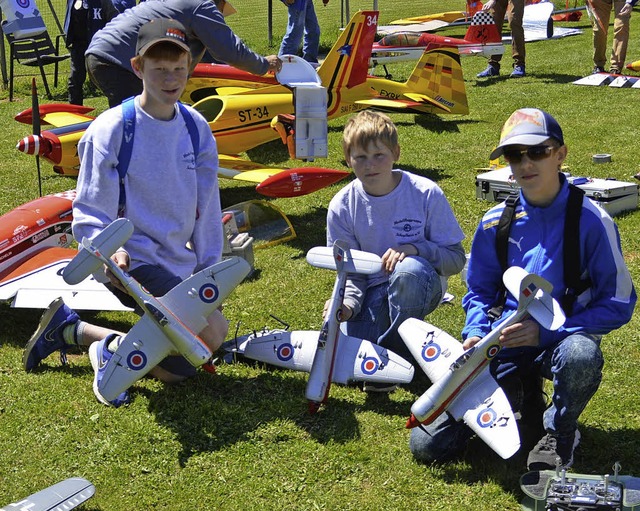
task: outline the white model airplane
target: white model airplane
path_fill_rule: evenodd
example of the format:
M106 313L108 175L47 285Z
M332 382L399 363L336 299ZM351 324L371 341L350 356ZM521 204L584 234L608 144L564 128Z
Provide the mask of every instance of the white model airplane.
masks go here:
M212 352L197 334L207 326L207 318L222 302L250 271L251 267L244 259L233 257L202 270L184 281L162 297L156 298L151 295L134 279L111 260L110 256L129 239L133 232L133 225L125 217L114 221L92 240L83 238L80 253L64 268L63 277L66 282L73 285L99 270L103 264L114 274L145 313L126 335L108 363L97 391L108 403L142 377L168 355L177 351L197 368L210 361Z
M502 321L487 335L473 347L465 351L460 342L434 326L416 319L408 319L401 324L398 331L407 346L433 384L411 407L412 414L407 423L408 428L431 423L445 411L457 420L462 420L485 442L504 459L511 457L521 447L517 425L508 399L489 371L489 363L500 350L499 335L504 328L521 320L529 313L542 327L555 331L564 324L565 316L560 306L551 295L552 285L540 276L528 273L520 267L511 267L502 275L505 286L514 297L518 297L518 309Z
M74 477L65 480L33 494L26 498L16 502L11 503L0 509L0 511L64 511L73 509L85 502L95 494L95 486L84 478Z
M281 367L310 373L306 389L306 397L309 402L309 411L314 414L321 404L326 402L332 382L346 384L350 381L384 382L389 384L408 383L413 379L414 369L411 364L396 354L372 342L348 336L340 331L340 311L348 273L373 274L381 270L382 261L377 255L357 250L350 250L345 242L337 241L333 247L314 247L307 253L307 261L314 267L336 270L337 274L329 306L321 331L300 331L272 330L255 333L225 343L226 349L243 355L248 358Z

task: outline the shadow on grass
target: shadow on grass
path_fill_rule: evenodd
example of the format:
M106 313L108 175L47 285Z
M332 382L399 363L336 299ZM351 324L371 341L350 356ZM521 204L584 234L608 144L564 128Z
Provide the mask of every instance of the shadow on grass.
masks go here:
M469 486L479 482L497 482L504 490L521 498L522 494L519 481L521 476L527 472L526 464L529 449L533 446L523 446L518 453L508 460L502 459L478 438L474 437L470 441L463 457L455 462L432 465L433 473L447 483L466 482ZM574 454L574 464L568 472L601 475L613 473L613 465L616 461L621 463L621 475L640 475L640 462L637 453L640 448L640 431L629 429L610 430L606 431L596 427L578 424L582 436L580 444Z
M360 430L356 413L369 410L390 415L406 415L409 403L393 402L386 396L368 396L364 403L356 403L332 396L342 394L333 386L327 403L314 415L309 414L305 393L307 378L306 374L279 370L263 372L255 377L242 376L231 369L228 374L218 374L214 376L201 372L194 378L179 385L167 386L157 392L138 387L134 392L146 395L149 400L149 409L155 416L158 423L172 429L182 446L179 462L184 466L190 457L199 453L218 450L238 442L243 442L262 437L268 442L285 442L300 434L281 424L288 422L303 430L316 441L323 444L331 442L343 443L359 438ZM271 423L275 421L282 425L273 430Z

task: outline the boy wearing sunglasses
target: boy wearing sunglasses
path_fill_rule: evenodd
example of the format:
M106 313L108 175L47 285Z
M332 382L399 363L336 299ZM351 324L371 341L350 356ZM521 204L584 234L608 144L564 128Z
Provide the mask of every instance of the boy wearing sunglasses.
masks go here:
M538 442L528 454L527 465L529 470L554 469L558 456L563 467L570 467L580 436L577 427L578 418L600 385L604 357L599 346L603 335L626 324L630 320L636 301L636 294L622 255L617 227L607 213L580 192L571 192L566 177L559 171L568 154L561 128L552 116L540 110L527 108L515 111L504 125L499 146L491 153L491 158L502 156L510 163L514 178L521 188L509 227L506 252L506 267L518 266L543 277L553 285L552 295L563 307L567 316L564 326L556 331L545 330L532 317L505 328L501 333L502 349L492 362L490 370L509 398L514 412L521 413L519 423L523 444ZM503 294L502 279L503 271L496 242L500 220L509 200L487 211L477 228L472 246L467 276L468 292L461 303L466 312L466 323L463 330L464 348L469 349L490 332L494 323L517 308L517 301L510 294L502 304L502 315L491 314ZM443 415L423 431L419 427L412 430L410 447L416 458L426 461L442 460L462 453L471 434L470 428ZM570 289L565 281L569 272L564 263L565 243L578 243L579 258L570 263L577 265L584 285L575 294L571 305L563 299ZM570 236L565 234L565 220L572 207L578 211L577 232ZM542 377L554 383L551 401L547 406L542 393ZM579 197L574 205L569 205L570 195Z

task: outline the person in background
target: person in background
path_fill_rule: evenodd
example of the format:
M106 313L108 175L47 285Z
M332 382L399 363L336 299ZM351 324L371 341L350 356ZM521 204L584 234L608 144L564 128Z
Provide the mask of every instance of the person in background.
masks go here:
M286 32L280 47L279 55L297 55L301 43L303 43L302 52L302 58L316 67L318 66L318 57L320 41L320 28L314 6L313 0L282 0L288 9L288 19ZM325 6L329 0L323 0Z
M191 71L207 50L216 61L226 63L245 71L258 75L279 71L283 62L275 55L264 57L254 52L237 36L225 22L223 15L212 0L165 0L163 1L145 1L129 9L109 22L105 27L94 35L85 54L87 68L91 79L107 97L110 107L120 104L123 100L142 93L142 80L135 74L130 61L136 54L135 50L138 31L142 25L155 18L172 18L180 22L186 28L191 54Z
M502 34L503 23L509 6L508 17L512 40L511 45L512 47L513 69L509 77L516 78L524 77L526 73L525 64L525 43L523 23L525 0L488 0L481 9L491 11L499 34ZM500 63L502 58L502 54L494 54L489 59L488 65L486 69L477 75L478 78L498 77L500 73Z
M65 41L70 55L70 71L68 81L68 103L82 106L84 97L83 92L83 87L87 74L85 60L85 53L94 34L101 29L112 19L126 9L135 5L135 0L68 0L64 24Z
M630 17L634 6L638 0L588 0L587 2L593 29L593 59L594 65L593 74L605 72L606 52L609 24L612 10L614 14L614 31L609 73L618 75L624 67L628 45Z

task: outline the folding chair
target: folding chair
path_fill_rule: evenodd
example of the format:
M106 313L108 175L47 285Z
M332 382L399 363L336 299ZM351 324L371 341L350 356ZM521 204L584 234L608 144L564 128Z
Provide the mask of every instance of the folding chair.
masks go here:
M64 36L61 34L55 37L55 47L47 30L39 34L23 38L16 37L11 33L4 33L10 45L10 73L9 100L13 101L14 67L14 60L22 65L39 68L48 98L53 100L46 76L45 70L45 66L54 64L54 87L57 87L58 77L58 63L71 57L69 54L59 54L60 41ZM5 26L5 20L1 24Z

